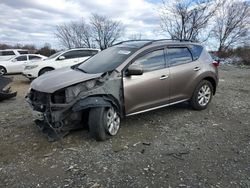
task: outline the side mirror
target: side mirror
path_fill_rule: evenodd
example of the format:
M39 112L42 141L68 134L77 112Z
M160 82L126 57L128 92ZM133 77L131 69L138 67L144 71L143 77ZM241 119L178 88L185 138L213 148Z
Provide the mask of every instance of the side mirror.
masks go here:
M141 65L135 64L133 64L129 66L126 72L127 77L128 76L135 75L142 75L143 73L143 69Z
M64 60L65 58L65 56L59 56L58 60L59 59L60 60Z
M17 59L12 59L12 62L17 62Z

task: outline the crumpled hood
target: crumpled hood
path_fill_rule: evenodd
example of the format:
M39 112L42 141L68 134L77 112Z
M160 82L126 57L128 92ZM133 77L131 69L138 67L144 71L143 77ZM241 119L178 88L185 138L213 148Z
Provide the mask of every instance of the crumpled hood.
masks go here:
M63 68L46 73L43 75L35 79L31 84L31 88L38 91L48 93L52 93L60 89L79 83L85 81L100 77L103 73L93 74L89 74L82 72L78 70L74 70L69 67L65 68Z

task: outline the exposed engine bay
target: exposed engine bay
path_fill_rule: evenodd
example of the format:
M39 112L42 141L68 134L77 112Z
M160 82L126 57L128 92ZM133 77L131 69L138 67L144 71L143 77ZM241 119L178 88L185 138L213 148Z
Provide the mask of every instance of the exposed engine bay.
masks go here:
M29 104L32 109L35 122L43 133L48 137L49 141L55 141L61 138L67 134L72 130L87 127L88 121L88 109L95 107L110 107L111 105L115 107L122 117L123 112L122 105L123 96L122 91L122 78L121 73L113 72L111 73L104 73L101 77L83 82L72 85L65 88L60 89L52 93L47 93L31 89L26 98Z

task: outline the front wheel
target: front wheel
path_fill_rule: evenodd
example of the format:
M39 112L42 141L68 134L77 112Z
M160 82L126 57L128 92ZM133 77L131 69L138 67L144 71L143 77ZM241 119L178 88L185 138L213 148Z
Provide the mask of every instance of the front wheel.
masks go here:
M44 68L39 72L39 76L40 76L47 72L54 70L53 68Z
M111 136L115 136L117 134L120 127L120 117L116 111L113 107L102 107L98 108L94 108L90 109L89 116L89 128L91 136L95 138L95 139L99 141L103 141L111 137Z
M212 98L213 94L213 88L212 83L206 80L202 80L197 86L195 90L191 99L190 103L193 109L198 110L202 110L206 109Z

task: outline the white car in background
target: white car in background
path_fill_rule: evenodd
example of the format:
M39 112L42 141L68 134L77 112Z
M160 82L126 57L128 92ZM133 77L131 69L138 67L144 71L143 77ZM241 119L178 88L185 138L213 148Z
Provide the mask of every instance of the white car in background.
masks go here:
M31 63L31 64L35 62L36 61L40 61L46 59L47 57L42 55L36 54L26 54L24 55L18 55L7 60L0 61L0 75L8 74L13 73L22 73L24 69L26 63Z
M18 49L7 49L5 50L0 50L0 61L5 60L7 60L18 55L28 54L28 50Z
M25 69L24 67L23 75L30 79L31 80L38 77L46 72L65 67L69 67L75 65L84 61L90 57L96 54L100 51L99 49L83 48L75 48L77 49L72 49L64 51L59 52L55 54L54 54L43 61L39 61L34 63L30 63L26 64Z

